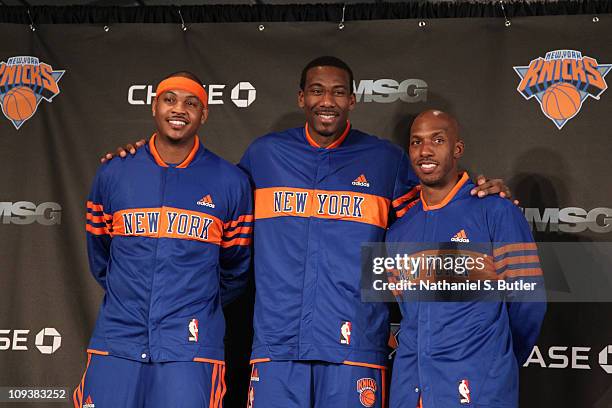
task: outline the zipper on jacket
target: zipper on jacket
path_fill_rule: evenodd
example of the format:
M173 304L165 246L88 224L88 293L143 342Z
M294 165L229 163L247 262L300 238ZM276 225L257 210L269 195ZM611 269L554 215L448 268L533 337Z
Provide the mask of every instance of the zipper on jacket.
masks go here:
M156 267L157 263L157 258L159 242L159 236L160 230L158 227L158 236L155 240L153 262L152 269L153 271L149 293L149 297L148 322L148 335L149 357L150 359L152 354L151 345L152 330L151 327L151 313L152 309L153 289L155 285ZM166 180L168 175L168 168L162 168L163 174L161 178L161 190L160 213L160 218L159 222L161 226L163 209L165 201L166 192L165 188L166 184ZM158 330L158 322L152 322Z

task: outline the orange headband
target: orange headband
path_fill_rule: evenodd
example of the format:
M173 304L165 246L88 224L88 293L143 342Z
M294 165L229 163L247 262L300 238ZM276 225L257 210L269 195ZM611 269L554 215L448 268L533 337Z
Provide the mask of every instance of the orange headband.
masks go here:
M177 77L168 78L160 82L156 90L156 96L158 96L165 92L170 90L177 89L189 92L195 95L202 103L205 108L207 107L208 103L208 98L207 94L202 85L197 83L197 82L185 77Z

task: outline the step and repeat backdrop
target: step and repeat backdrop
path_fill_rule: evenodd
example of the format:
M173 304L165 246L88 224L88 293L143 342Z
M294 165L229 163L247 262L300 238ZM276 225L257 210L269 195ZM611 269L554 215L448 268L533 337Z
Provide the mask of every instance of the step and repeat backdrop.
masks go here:
M305 119L297 104L300 73L305 63L320 55L335 55L347 61L354 71L357 106L351 115L353 126L405 146L411 121L421 111L435 107L456 114L467 146L462 165L471 173L504 178L520 202L539 242L605 243L612 239L612 115L612 91L606 89L612 78L612 16L515 17L508 26L503 19L390 20L346 23L342 29L336 23L240 23L188 25L186 32L177 24L71 25L39 25L34 32L25 25L0 24L0 177L0 387L73 389L80 381L86 362L85 350L103 293L88 272L85 243L85 202L101 154L126 143L150 136L154 130L150 106L157 82L171 72L187 69L201 77L208 92L210 116L200 133L206 147L235 163L252 140L270 131L303 125ZM597 297L550 304L540 338L521 374L521 407L612 407L612 303ZM228 309L228 407L243 406L246 400L252 305L252 291ZM590 281L589 267L576 266L578 275ZM46 406L47 402L23 402L14 406ZM69 406L67 400L51 406Z

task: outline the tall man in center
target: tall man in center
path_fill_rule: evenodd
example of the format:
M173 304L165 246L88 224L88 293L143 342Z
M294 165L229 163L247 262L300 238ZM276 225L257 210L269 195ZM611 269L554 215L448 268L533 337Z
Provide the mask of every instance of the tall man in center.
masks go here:
M306 126L267 135L256 140L245 153L239 165L250 175L255 191L255 267L256 293L254 323L255 334L252 352L252 373L249 391L249 406L271 408L384 406L388 331L388 307L381 303L362 303L360 296L360 247L363 242L381 241L390 222L404 213L417 194L415 187L418 183L405 153L394 144L351 128L348 115L355 105L352 71L345 63L333 57L320 57L306 66L302 74L298 102L306 116Z

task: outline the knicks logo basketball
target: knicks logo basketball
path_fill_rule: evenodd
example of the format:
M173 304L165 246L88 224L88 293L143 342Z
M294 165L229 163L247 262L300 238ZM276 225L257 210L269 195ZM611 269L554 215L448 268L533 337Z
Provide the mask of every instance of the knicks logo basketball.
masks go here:
M0 63L0 103L3 113L12 123L18 129L29 119L34 115L42 99L51 102L54 97L60 93L58 83L65 72L64 70L55 70L48 64L40 62L38 58L29 56L16 56Z
M376 380L369 378L362 378L357 381L357 390L359 394L359 399L361 404L366 407L373 407L376 401L376 397L377 385Z
M521 79L517 89L520 94L526 99L536 98L545 116L549 118L560 129L571 119L579 113L585 100L589 97L599 100L601 95L607 88L605 77L612 68L612 64L599 64L594 58L583 56L581 52L573 50L558 50L547 52L544 58L540 57L531 61L528 66L518 66L512 67Z

